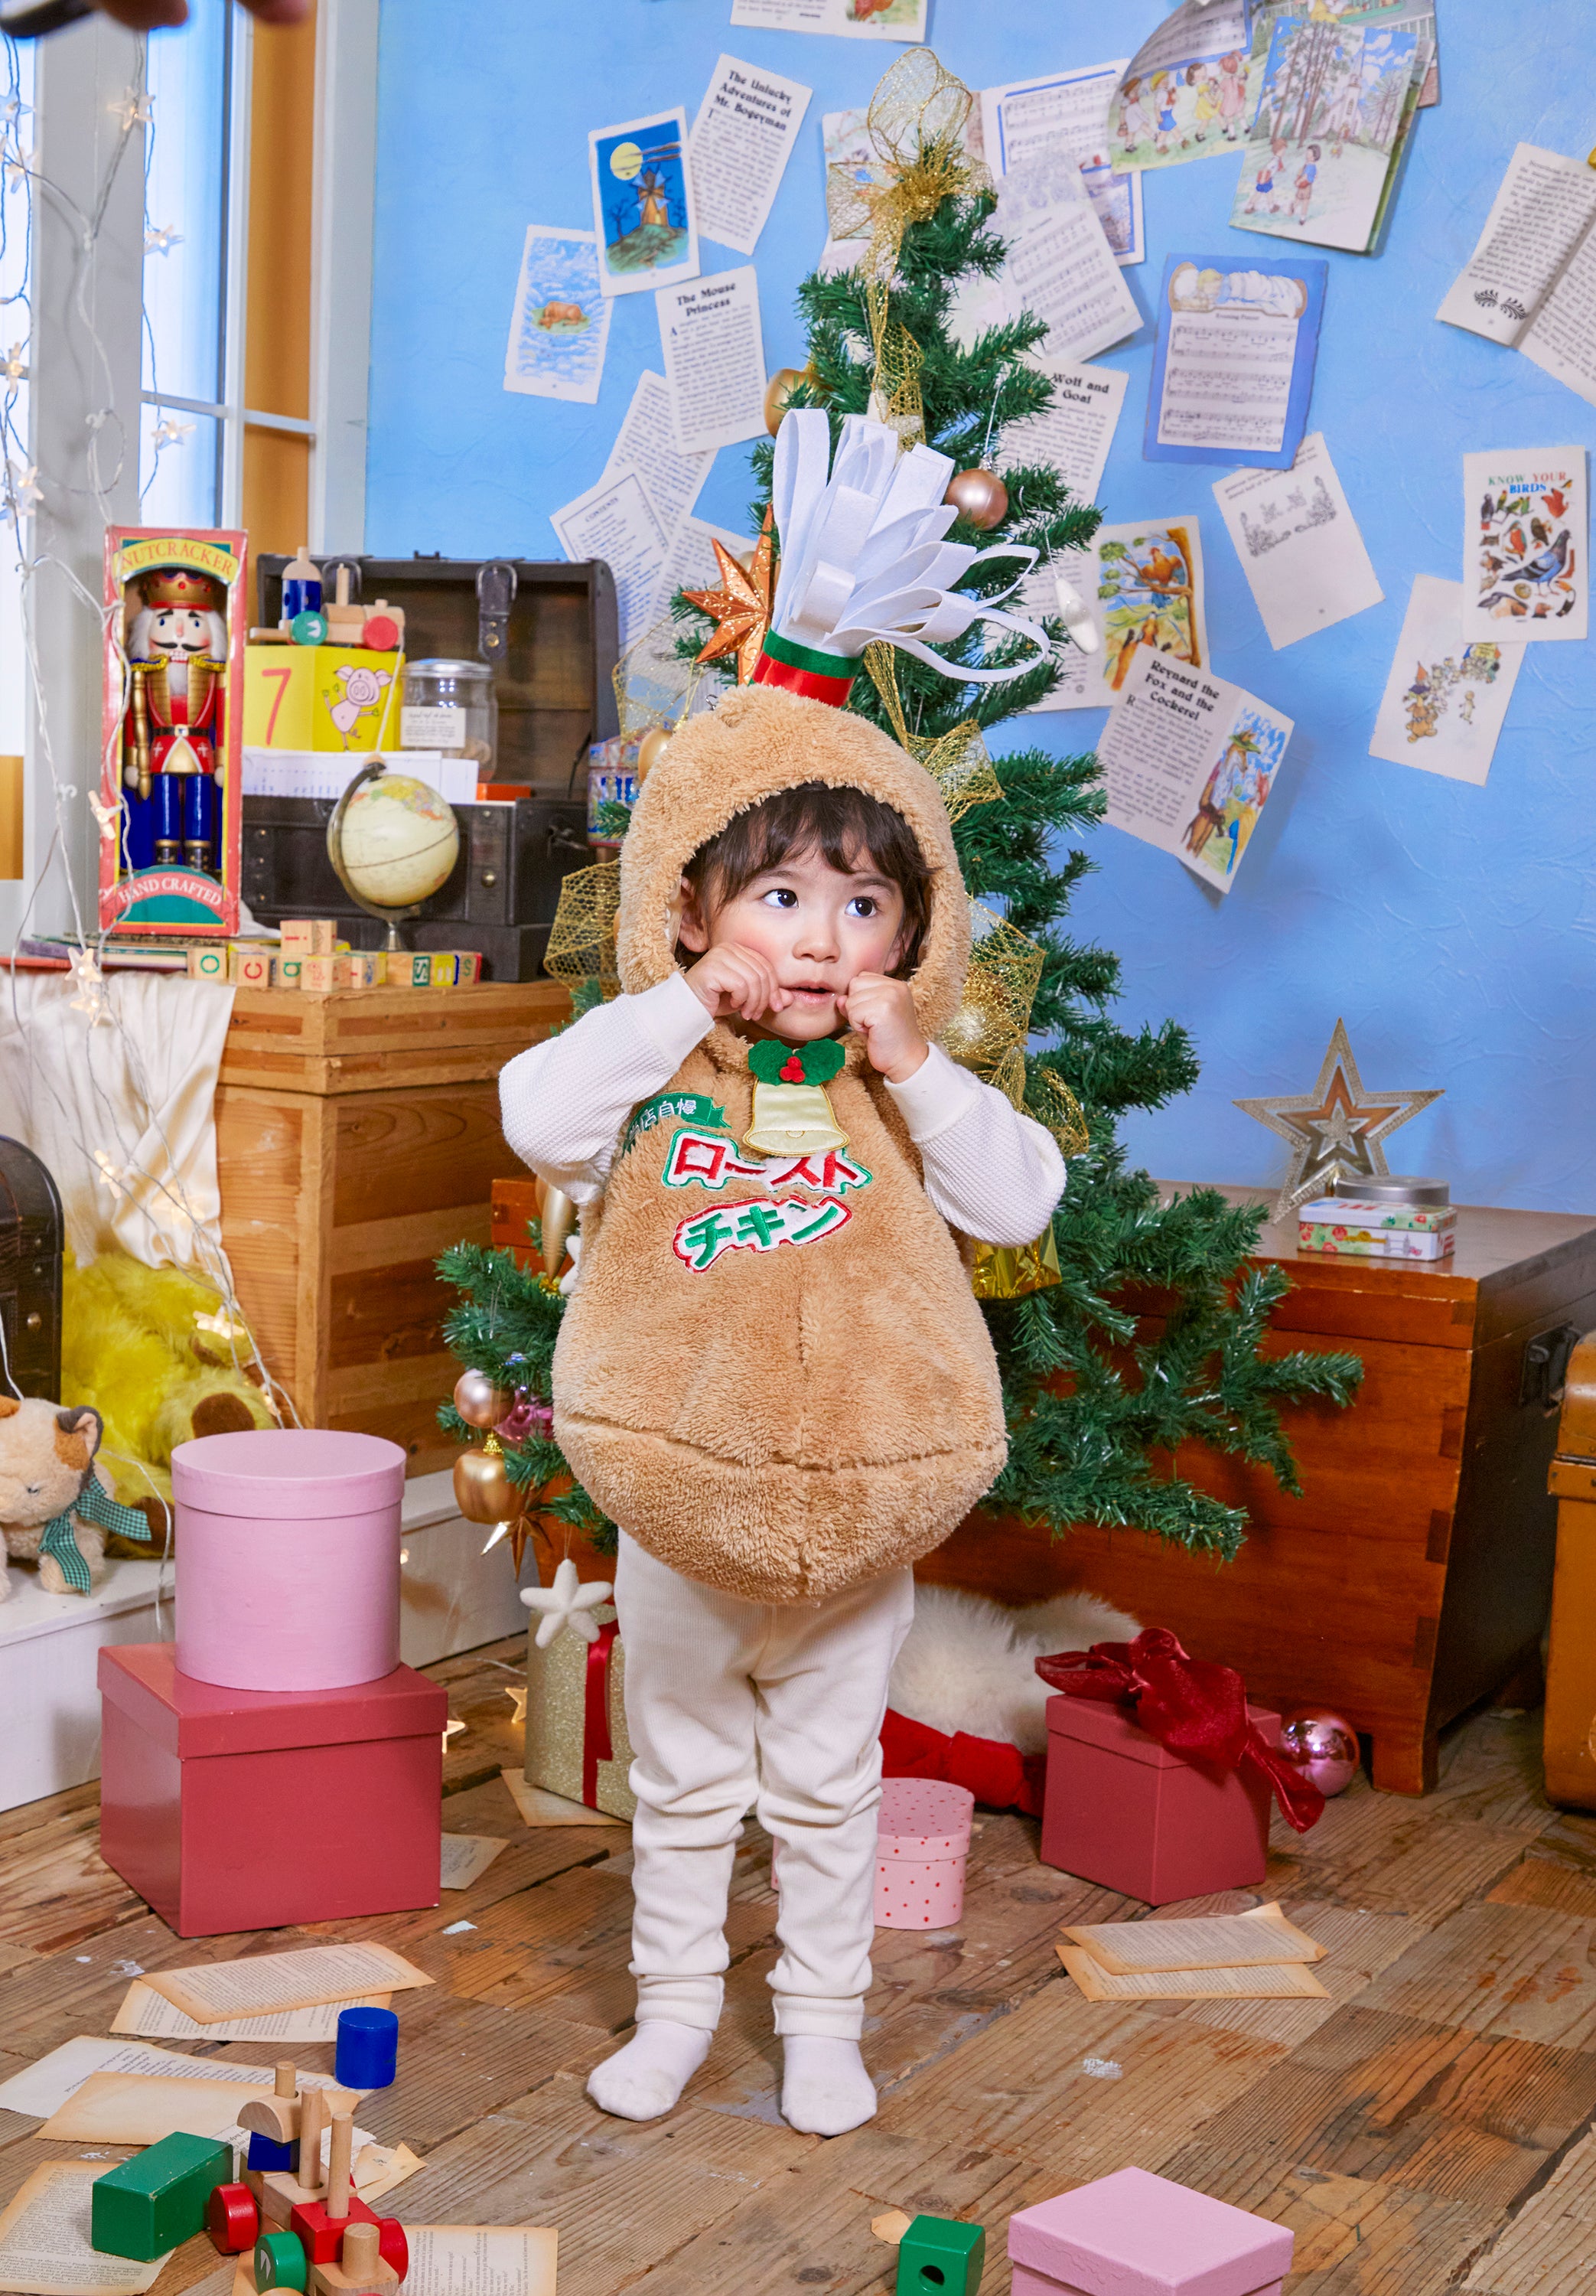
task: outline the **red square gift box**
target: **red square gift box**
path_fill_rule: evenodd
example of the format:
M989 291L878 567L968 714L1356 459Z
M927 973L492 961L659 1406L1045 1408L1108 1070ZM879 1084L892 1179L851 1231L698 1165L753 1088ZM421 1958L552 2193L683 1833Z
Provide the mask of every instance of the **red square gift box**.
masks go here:
M98 1664L102 1711L101 1854L180 1936L193 1937L433 1906L440 1898L442 1735L447 1692L403 1665L374 1681L331 1691L278 1693L220 1688L177 1673L170 1644L135 1644L102 1650Z
M1221 1773L1171 1751L1138 1726L1122 1704L1060 1694L1047 1702L1048 1757L1040 1856L1044 1863L1154 1905L1257 1884L1265 1879L1271 1803L1270 1781L1250 1761L1233 1772ZM1248 1703L1248 1713L1269 1747L1280 1744L1279 1713Z

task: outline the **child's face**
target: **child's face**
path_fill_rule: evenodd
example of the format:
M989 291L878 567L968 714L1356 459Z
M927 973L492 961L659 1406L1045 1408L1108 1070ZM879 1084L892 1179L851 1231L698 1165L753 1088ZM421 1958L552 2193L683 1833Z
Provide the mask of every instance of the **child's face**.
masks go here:
M862 973L890 973L903 952L904 903L901 890L863 855L850 870L836 871L819 853L803 853L754 878L742 891L701 915L684 879L681 943L695 955L727 942L749 949L764 957L793 1000L780 1012L762 1014L759 1026L790 1042L806 1043L831 1035L843 1024L835 1002Z

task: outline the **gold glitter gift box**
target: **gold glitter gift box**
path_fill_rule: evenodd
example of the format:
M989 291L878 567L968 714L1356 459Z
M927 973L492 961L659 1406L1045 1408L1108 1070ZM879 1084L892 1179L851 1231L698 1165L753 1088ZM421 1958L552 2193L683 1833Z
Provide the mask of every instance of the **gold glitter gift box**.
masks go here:
M632 1756L624 1711L624 1652L612 1605L606 1604L591 1613L601 1632L591 1645L569 1629L558 1634L545 1650L528 1640L525 1770L528 1784L629 1822L636 1805L627 1782Z

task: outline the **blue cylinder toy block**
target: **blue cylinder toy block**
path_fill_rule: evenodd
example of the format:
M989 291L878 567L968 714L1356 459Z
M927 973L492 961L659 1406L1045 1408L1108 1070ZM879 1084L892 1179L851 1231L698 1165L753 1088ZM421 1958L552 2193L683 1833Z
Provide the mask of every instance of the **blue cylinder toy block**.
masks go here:
M356 2005L341 2011L338 2018L334 2079L342 2086L364 2091L390 2086L396 2077L398 2022L397 2014L389 2009Z

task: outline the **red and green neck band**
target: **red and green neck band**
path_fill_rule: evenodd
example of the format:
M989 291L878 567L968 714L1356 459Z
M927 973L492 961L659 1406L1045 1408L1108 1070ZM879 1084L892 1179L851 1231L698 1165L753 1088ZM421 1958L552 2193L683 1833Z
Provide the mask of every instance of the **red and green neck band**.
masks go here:
M839 708L845 706L862 657L844 657L800 645L766 630L752 682L777 686Z

